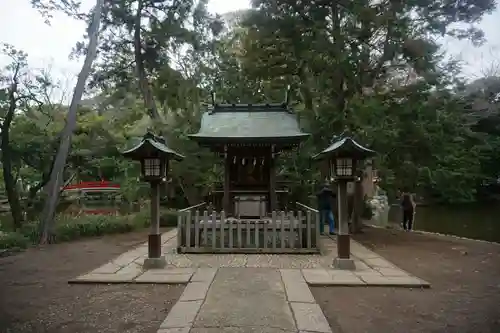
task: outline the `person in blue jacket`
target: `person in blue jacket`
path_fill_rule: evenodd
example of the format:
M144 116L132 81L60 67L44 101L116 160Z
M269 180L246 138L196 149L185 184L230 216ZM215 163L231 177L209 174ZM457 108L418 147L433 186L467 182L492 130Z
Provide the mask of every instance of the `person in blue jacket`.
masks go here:
M320 233L324 235L324 226L327 220L328 221L329 227L329 234L335 234L334 227L334 217L332 209L332 205L334 204L335 200L335 195L333 191L332 191L328 182L325 182L321 190L316 194L318 202L318 208L320 215Z

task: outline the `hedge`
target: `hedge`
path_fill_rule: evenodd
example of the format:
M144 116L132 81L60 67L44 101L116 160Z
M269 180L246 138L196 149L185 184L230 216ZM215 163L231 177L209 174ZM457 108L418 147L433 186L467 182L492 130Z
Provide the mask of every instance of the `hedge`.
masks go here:
M177 211L173 210L162 210L160 214L160 226L163 227L177 227L178 217Z
M75 217L64 215L56 217L53 242L57 243L74 240L87 237L98 236L109 234L124 233L143 228L149 225L149 212L142 212L126 216L98 215L88 215ZM36 244L39 239L39 224L36 222L30 222L24 224L20 230L16 232L6 232L0 233L0 249L26 248L31 244Z
M53 242L57 243L75 240L82 238L98 236L110 234L124 233L144 228L150 225L150 213L148 208L137 213L125 216L103 215L85 215L77 216L61 215L56 217ZM39 237L39 224L36 222L29 222L24 224L20 230L16 232L0 232L0 250L7 250L24 249L31 245L38 243ZM173 227L177 226L177 212L173 210L162 210L160 214L160 227Z
M28 238L21 234L17 232L0 232L0 250L9 250L24 249L29 246L30 242Z

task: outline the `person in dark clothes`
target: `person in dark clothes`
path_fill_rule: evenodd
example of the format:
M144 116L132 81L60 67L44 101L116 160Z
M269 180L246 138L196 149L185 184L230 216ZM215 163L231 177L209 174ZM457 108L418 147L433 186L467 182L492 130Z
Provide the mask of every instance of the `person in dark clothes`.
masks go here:
M329 233L334 235L334 218L332 210L332 205L335 199L335 195L331 189L328 183L324 183L323 187L317 194L318 208L320 215L320 233L324 235L324 225L328 219L329 229Z
M409 231L413 230L413 225L415 210L415 202L414 202L412 194L405 190L402 194L401 204L403 213L403 229L407 231Z

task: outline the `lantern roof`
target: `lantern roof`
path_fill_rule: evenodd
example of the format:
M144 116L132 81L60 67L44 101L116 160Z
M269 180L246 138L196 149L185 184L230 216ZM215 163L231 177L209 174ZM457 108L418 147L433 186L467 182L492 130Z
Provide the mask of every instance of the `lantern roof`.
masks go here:
M322 151L318 154L315 155L311 158L318 160L324 159L330 157L341 157L343 156L348 157L352 156L353 157L363 159L375 155L376 153L375 151L364 146L360 144L348 135L347 131L345 131L340 135L332 137L331 145Z
M149 131L141 138L140 142L133 147L121 153L124 156L136 160L144 158L153 157L158 157L162 155L166 155L173 158L179 161L185 157L168 146L164 138L156 135L150 131Z

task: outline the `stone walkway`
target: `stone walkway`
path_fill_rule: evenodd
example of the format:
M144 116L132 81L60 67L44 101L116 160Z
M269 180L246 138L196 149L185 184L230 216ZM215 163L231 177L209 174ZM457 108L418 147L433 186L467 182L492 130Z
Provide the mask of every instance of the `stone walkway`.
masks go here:
M183 293L156 333L332 333L331 329L322 311L309 290L308 285L358 286L430 287L428 283L400 269L380 256L354 241L351 242L351 254L357 269L353 271L338 270L331 267L336 254L336 241L326 236L322 237L322 255L239 255L176 254L176 229L163 234L163 250L167 263L167 268L146 271L142 270L142 263L147 256L147 243L127 252L98 268L69 282L74 283L152 283L187 284Z
M332 333L330 327L319 306L315 301L299 270L289 269L280 270L269 268L219 268L214 280L212 274L206 274L204 280L189 283L179 301L172 309L160 327L158 333L259 333L306 333L311 332Z
M257 254L253 255L235 254L212 255L208 254L176 254L176 230L172 230L162 235L163 245L163 252L166 258L167 264L166 269L143 271L142 264L147 255L147 243L123 254L106 264L86 274L73 279L70 283L168 283L173 284L188 283L204 272L200 269L210 268L217 269L225 267L240 268L298 269L306 281L309 285L366 286L430 287L428 283L402 270L375 253L355 241L351 241L351 253L356 265L356 271L345 271L332 268L332 262L336 255L336 244L335 240L325 236L322 240L322 255L281 255Z

